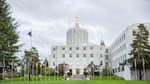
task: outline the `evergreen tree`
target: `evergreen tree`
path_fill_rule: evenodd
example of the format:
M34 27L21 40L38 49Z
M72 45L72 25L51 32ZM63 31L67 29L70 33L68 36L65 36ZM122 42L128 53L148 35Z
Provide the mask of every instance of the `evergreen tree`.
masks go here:
M136 68L139 72L139 79L142 80L143 72L142 74L143 68L143 58L145 63L145 68L148 69L150 68L150 49L149 42L148 37L149 39L149 33L145 26L143 25L145 24L139 24L138 29L134 31L133 30L133 35L135 39L134 39L132 44L131 45L132 49L130 53L130 55L134 56L133 57L129 59L129 63L132 65L131 69L134 70ZM135 64L134 60L136 60L136 66Z
M18 51L19 48L19 45L15 44L18 42L19 37L17 32L16 31L17 26L18 28L18 24L14 21L14 17L13 19L10 14L11 14L9 5L7 4L6 0L0 0L0 64L1 62L4 66L3 61L4 58L5 60L5 64L7 68L4 69L8 72L10 69L10 62L11 64L12 60L14 60L17 58L13 55Z
M41 61L39 60L39 54L38 54L38 50L35 47L32 47L31 50L29 51L26 50L24 51L25 55L23 56L22 62L24 62L24 64L26 65L26 72L28 69L29 68L29 80L30 80L30 74L32 71L34 67L34 70L36 70L36 64L38 63L38 64L40 64L39 62ZM39 65L38 65L38 74L40 70L39 70ZM24 65L23 66L24 66ZM24 67L25 68L25 67Z
M32 47L30 51L25 50L24 53L26 54L24 55L22 60L28 62L29 61L35 63L39 63L40 59L39 61L39 57L38 50L34 47Z

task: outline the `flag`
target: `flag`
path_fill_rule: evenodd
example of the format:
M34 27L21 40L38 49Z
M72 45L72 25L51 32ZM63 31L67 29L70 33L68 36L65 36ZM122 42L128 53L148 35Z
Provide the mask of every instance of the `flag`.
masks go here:
M38 68L38 63L36 63L36 68Z
M53 66L55 66L55 62L53 62Z
M38 69L38 63L36 63L36 79L37 81Z
M32 36L32 32L31 31L27 34L31 37Z

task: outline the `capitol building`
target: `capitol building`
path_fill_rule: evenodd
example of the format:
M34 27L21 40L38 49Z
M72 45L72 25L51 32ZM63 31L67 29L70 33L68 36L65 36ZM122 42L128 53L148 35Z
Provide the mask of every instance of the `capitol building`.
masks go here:
M50 61L49 60L50 64L49 68L50 67L55 68L62 64L68 65L67 69L68 71L70 70L72 71L72 75L83 75L84 72L91 63L93 63L93 65L98 67L98 68L102 70L106 65L106 63L105 56L107 55L106 50L107 50L103 41L98 45L90 43L89 44L88 37L88 30L85 28L80 27L78 21L78 17L76 17L76 21L75 26L76 27L68 29L67 34L67 38L66 43L67 41L66 45L63 45L51 46L51 50Z
M76 21L75 26L76 27L68 29L67 34L67 36L66 45L62 45L52 46L51 48L50 63L49 67L53 68L58 71L60 67L60 65L65 65L65 71L66 73L71 72L73 76L74 75L83 75L85 71L86 72L89 72L91 75L91 72L101 72L104 70L110 70L107 72L107 76L109 74L110 76L110 73L117 76L122 77L126 80L136 80L140 79L138 77L137 71L135 71L130 69L131 65L128 63L128 59L129 59L134 56L130 55L129 54L129 53L132 49L131 44L135 38L133 35L133 31L138 31L138 26L141 24L143 24L150 33L150 24L150 23L137 23L130 26L125 29L113 42L109 47L105 47L104 41L101 41L99 45L89 43L88 36L88 30L85 28L80 27L78 21L78 17L76 17ZM144 76L143 74L142 79L147 80L149 80L150 78L150 70L146 70ZM150 34L148 39L150 45ZM124 63L125 61L125 65L121 65L119 64ZM94 70L92 71L91 67L92 68L93 66ZM67 68L66 66L67 64Z

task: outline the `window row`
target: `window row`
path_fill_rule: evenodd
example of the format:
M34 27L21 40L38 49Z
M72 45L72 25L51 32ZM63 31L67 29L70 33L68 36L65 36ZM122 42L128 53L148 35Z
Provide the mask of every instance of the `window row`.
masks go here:
M83 47L81 48L79 47L74 48L77 50L83 49L81 50L87 50L88 47ZM95 48L93 47L89 47L90 50L93 50ZM71 47L69 47L68 50L73 50L73 48ZM62 47L62 50L66 50L66 48L64 47ZM55 49L57 48L53 48L53 51L57 50ZM100 50L102 50L102 47L100 47Z
M65 58L66 57L65 54L62 54L62 58ZM79 58L81 56L78 54L76 54L76 57ZM83 57L86 58L88 56L85 54L83 54ZM72 54L69 54L69 58L72 58ZM94 57L94 55L92 54L90 54L90 57Z
M111 49L113 49L123 42L126 38L126 35L124 33L122 36L121 35L117 41L115 41L115 45L114 43Z
M67 56L64 54L62 54L62 58L65 58ZM72 54L69 54L69 58L72 58L73 57ZM78 54L76 54L76 57L79 58L81 56ZM87 56L87 54L83 54L83 57L86 58ZM94 57L94 55L92 54L90 54L90 57ZM54 59L56 57L54 53L53 56Z
M62 54L62 58L65 58L67 56L64 54ZM83 54L83 57L86 58L87 56L87 54ZM76 57L79 58L80 57L79 54L76 54ZM69 58L72 58L72 54L69 54ZM91 52L90 57L94 57L94 56ZM100 54L100 58L104 57L103 56L103 54ZM54 59L56 57L54 53L53 56Z
M114 66L118 64L118 63L122 63L127 60L127 58L126 54L122 54L124 55L119 56L117 59L113 60L112 65L114 65Z
M116 56L117 54L121 52L125 49L126 49L126 44L125 43L122 45L111 54L112 56Z
M124 66L119 66L121 67L115 68L111 71L114 73L115 73L119 72L124 71Z

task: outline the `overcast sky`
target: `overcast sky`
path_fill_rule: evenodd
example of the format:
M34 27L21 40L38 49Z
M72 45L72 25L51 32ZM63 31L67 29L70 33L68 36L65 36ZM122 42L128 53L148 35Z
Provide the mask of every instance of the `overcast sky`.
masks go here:
M100 40L104 40L107 46L109 46L126 27L131 25L135 23L146 23L150 22L150 0L7 0L11 7L12 15L16 20L19 24L18 31L20 31L19 37L20 36L19 44L24 44L25 42L25 45L20 49L23 51L17 54L19 57L23 56L24 49L29 50L30 46L30 38L27 34L30 30L31 27L33 35L32 38L32 46L36 47L37 48L39 52L40 58L44 59L50 55L50 50L51 46L58 45L65 45L66 43L66 33L68 29L74 27L75 23L75 17L77 16L79 17L79 21L80 27L83 27L87 29L89 33L89 41L92 43L99 44Z

